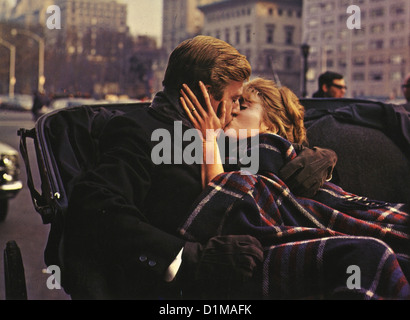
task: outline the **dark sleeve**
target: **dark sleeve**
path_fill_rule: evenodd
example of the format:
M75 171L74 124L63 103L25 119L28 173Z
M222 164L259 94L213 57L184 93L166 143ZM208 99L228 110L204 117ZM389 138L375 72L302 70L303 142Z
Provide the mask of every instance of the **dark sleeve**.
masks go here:
M125 270L139 274L142 278L163 277L165 271L183 246L185 242L174 236L166 233L150 225L149 219L141 209L151 185L151 175L152 165L150 151L150 136L132 120L119 115L108 122L100 138L100 160L94 169L87 172L77 179L72 188L66 224L66 254L77 259L92 259L112 269Z

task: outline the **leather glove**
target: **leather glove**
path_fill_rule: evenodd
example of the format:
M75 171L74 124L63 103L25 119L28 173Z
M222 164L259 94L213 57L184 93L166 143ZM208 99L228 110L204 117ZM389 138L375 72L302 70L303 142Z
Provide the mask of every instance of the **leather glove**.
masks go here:
M189 294L191 297L205 299L225 299L236 290L240 290L242 286L252 278L256 269L263 262L263 250L262 246L258 240L251 236L243 235L231 235L227 236L219 236L212 238L203 246L199 243L187 242L184 248L182 259L181 271L182 281L190 284Z
M281 168L279 172L279 177L286 183L289 188L295 195L311 198L316 194L319 188L323 185L326 180L330 180L332 177L333 170L337 162L337 155L333 150L316 147L312 148L303 148L295 159L294 159Z

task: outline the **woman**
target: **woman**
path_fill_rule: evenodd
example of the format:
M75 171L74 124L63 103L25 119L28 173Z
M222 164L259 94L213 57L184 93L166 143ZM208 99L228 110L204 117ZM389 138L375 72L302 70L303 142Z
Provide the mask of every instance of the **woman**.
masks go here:
M347 192L327 181L312 198L297 197L278 176L281 167L296 156L295 145L307 145L305 129L303 123L304 111L297 98L289 89L276 87L273 82L256 78L245 85L240 111L224 130L229 135L237 136L239 130L246 130L248 141L258 137L259 157L259 169L257 174L245 175L238 171L225 172L221 163L204 162L204 192L195 204L189 217L180 229L180 233L189 240L204 241L215 235L234 234L249 234L257 238L265 248L264 263L258 281L264 298L286 299L293 298L410 299L410 257L409 206L405 204L393 204L369 200ZM219 119L209 106L206 88L201 85L207 109L202 107L190 90L186 86L182 94L181 103L193 124L204 136L204 159L219 157L217 134L221 129ZM259 131L258 136L251 136L254 129ZM205 135L210 128L214 134ZM357 270L357 274L351 274L353 270Z

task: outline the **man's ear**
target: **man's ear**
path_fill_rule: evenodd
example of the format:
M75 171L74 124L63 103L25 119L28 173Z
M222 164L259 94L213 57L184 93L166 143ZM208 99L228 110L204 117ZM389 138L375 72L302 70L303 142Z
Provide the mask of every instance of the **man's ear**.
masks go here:
M323 84L321 89L322 89L323 92L328 92L329 90L328 86L325 84Z

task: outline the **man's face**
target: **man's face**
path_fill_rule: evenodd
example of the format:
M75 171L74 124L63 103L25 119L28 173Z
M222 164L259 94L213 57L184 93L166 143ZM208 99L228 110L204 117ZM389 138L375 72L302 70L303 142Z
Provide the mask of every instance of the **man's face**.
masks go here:
M230 123L232 119L234 114L237 114L240 110L240 105L239 101L242 95L243 91L243 81L233 81L228 84L225 90L223 95L222 100L215 100L212 95L210 97L211 103L214 110L219 115L219 109L222 103L222 101L226 101L226 116L225 127Z
M403 93L404 96L407 101L410 102L410 75L403 83L402 87Z
M240 130L246 130L246 136L249 137L254 134L251 130L256 130L260 132L265 131L262 129L267 128L265 124L264 125L263 114L264 111L262 102L256 90L250 89L251 90L246 90L240 104L240 112L235 115L231 122L227 125L225 129L225 133L229 136L240 137Z
M325 93L325 97L334 98L343 98L345 95L346 91L346 87L345 80L343 79L334 79L331 85L323 85L323 90Z

